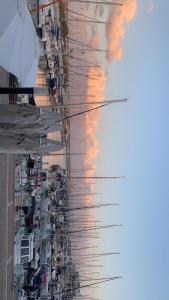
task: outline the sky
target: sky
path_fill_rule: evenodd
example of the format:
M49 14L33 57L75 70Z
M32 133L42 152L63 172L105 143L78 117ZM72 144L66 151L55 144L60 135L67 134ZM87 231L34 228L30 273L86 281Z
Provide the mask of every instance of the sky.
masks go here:
M169 222L168 216L169 208L169 186L168 182L169 158L169 120L168 116L169 110L169 92L168 88L169 72L169 29L168 25L169 11L169 0L154 1L139 0L135 17L127 27L125 35L121 43L123 50L123 57L119 60L115 60L107 64L108 79L105 91L105 98L129 98L127 103L114 105L101 111L101 119L98 127L97 134L100 143L99 154L96 160L97 174L120 176L126 175L125 179L112 182L105 182L96 184L96 190L104 193L104 202L112 201L121 203L119 208L104 209L96 212L96 218L100 217L107 224L123 224L123 228L103 231L101 249L105 252L110 249L119 250L121 254L117 256L107 257L104 261L105 266L103 271L105 275L122 275L123 279L101 286L97 292L101 300L123 299L127 300L138 299L150 300L169 299L169 292L168 287L169 277L168 273L169 265L168 255L169 251L169 240L168 236Z
M82 121L78 136L74 130L73 143L76 138L79 145L82 129L86 130L86 144L77 150L82 152L85 146L87 154L87 166L92 164L95 159L96 175L125 176L127 178L111 181L100 182L95 185L95 192L104 194L95 197L94 201L116 202L120 203L120 207L104 208L95 212L96 220L101 219L104 224L123 224L123 227L104 230L100 233L102 237L99 242L101 252L120 251L120 255L108 257L103 259L102 277L122 275L122 279L100 286L96 293L100 300L150 300L169 299L169 291L168 287L169 277L169 261L168 257L169 249L169 240L168 236L169 226L168 214L169 210L169 186L168 182L169 164L169 135L168 131L169 125L169 92L168 88L169 74L169 28L168 24L169 16L169 0L125 0L128 4L128 9L126 9L122 16L118 13L110 16L113 26L108 25L106 32L101 28L99 37L95 35L95 43L99 39L104 42L107 36L107 46L109 51L107 57L104 61L106 76L105 99L115 99L127 97L129 102L121 104L114 104L100 111L100 119L92 117L92 123L85 129ZM93 90L98 95L103 95L103 87L98 79L100 90ZM94 131L90 132L93 125ZM91 120L87 117L86 122Z

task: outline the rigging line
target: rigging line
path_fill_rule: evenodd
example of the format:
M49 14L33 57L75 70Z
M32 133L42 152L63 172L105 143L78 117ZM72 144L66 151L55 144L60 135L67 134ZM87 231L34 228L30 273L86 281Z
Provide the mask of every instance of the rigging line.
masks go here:
M58 292L52 295L59 295L65 292L70 292L74 291L78 289L81 290L79 289L84 288L96 285L101 284L106 282L115 280L123 278L120 276L115 276L117 277L108 278L110 279L103 280L89 284L84 285L77 287L63 290L60 292Z

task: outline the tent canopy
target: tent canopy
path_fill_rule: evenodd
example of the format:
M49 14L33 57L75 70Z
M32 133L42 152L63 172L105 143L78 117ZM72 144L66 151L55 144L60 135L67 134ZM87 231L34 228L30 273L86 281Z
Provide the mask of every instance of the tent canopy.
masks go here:
M21 86L34 86L37 72L40 49L37 35L33 24L32 19L28 10L26 0L1 0L0 21L0 65L8 71L17 76L21 83Z

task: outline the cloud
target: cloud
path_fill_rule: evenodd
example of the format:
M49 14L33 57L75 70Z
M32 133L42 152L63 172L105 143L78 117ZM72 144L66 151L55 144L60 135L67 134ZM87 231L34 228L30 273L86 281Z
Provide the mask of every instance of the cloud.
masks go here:
M126 25L130 23L134 17L136 13L137 5L137 0L126 0L123 6L118 7L114 7L108 19L108 22L106 26L107 47L107 53L106 57L109 63L110 62L114 60L121 59L123 55L123 50L121 46L121 43L125 36L126 30Z
M149 1L147 12L148 14L152 14L154 12L155 8L154 2L152 0L150 3Z
M94 33L91 37L89 41L89 45L95 48L99 47L100 41L100 36L98 32L94 32Z
M97 130L100 118L100 111L99 109L91 112L85 115L85 128L86 148L86 152L87 154L84 161L86 167L91 168L93 169L91 170L86 171L86 176L94 176L96 168L94 161L96 158L99 152L99 141L97 137ZM88 89L87 91L88 95L92 94L96 96L92 99L92 101L96 101L101 102L104 100L104 90L107 78L106 79L106 74L104 69L102 68L98 68L90 67L88 71L89 73L93 73L95 76L99 75L98 79L95 83L94 87L90 87L93 83L92 79L88 78ZM87 101L90 102L91 98L87 96ZM87 180L88 184L89 183L93 180Z

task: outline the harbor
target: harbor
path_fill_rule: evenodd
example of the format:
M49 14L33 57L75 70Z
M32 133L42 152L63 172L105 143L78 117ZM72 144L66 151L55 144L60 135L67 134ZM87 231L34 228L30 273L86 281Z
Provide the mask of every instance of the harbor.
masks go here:
M97 96L90 95L86 102L88 80L95 80L96 74L90 74L94 64L88 61L88 52L95 60L93 53L98 50L79 40L78 33L76 38L73 23L79 15L78 10L71 4L65 1L45 2L30 0L25 7L23 3L19 8L21 18L25 11L29 11L33 22L34 29L37 34L35 48L33 68L38 67L36 75L28 76L24 68L20 74L19 66L14 67L21 78L2 69L1 86L1 123L0 127L1 141L0 149L2 178L1 184L5 189L0 191L3 197L1 223L2 232L1 237L2 269L6 275L1 278L1 298L22 300L43 299L61 300L65 299L96 299L89 296L90 287L121 278L121 276L111 276L107 277L99 276L97 270L102 266L98 258L109 255L118 255L119 251L111 252L95 253L99 236L99 231L121 226L120 224L112 224L104 225L99 221L90 221L92 210L108 206L117 206L119 203L99 203L95 205L88 201L95 193L88 187L88 183L96 180L110 180L118 179L118 177L95 176L93 170L84 166L80 169L77 168L78 163L85 154L83 148L86 150L85 141L80 142L81 129L85 124L87 115L113 103L127 102L127 99L116 99L105 101ZM81 20L87 23L103 23L98 21L92 21L92 17L88 17L83 14ZM75 133L74 126L79 127L80 135L73 138ZM90 239L96 241L96 245L89 243ZM35 85L27 87L35 79ZM28 15L27 23L31 22ZM97 72L102 74L102 70Z
M168 52L169 48L169 0L142 0L0 0L0 209L0 300L165 300L169 299L168 278L168 252L169 204L168 177L169 161L168 157L169 141L168 136L169 120L168 116L169 108L168 72L169 66Z

